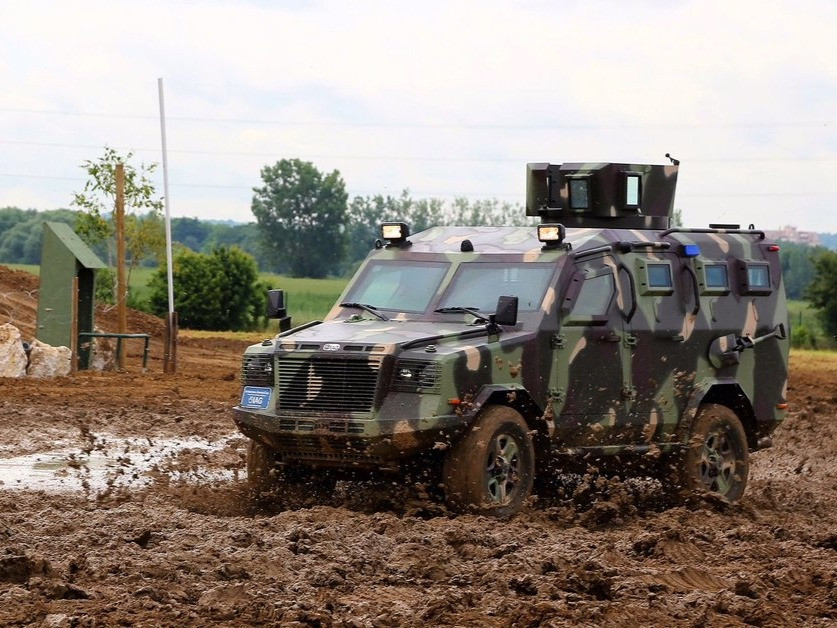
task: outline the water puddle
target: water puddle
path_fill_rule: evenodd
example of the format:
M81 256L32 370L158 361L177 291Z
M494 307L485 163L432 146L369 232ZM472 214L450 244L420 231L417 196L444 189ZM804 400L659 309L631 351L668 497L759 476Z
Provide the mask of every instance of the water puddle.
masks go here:
M100 433L90 435L90 444L82 448L66 446L49 451L8 458L0 458L0 490L40 490L50 492L100 492L116 488L148 486L156 478L181 481L203 481L234 480L237 476L234 445L242 436L234 434L212 441L197 437L168 439L122 438ZM227 461L214 461L211 466L207 465L211 456L228 449Z

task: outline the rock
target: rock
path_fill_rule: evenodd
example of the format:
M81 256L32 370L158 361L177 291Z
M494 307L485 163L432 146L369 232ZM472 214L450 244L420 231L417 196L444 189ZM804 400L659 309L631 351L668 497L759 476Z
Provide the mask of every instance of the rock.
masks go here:
M71 368L71 350L67 347L62 346L54 347L45 343L41 342L36 339L32 343L30 348L29 365L26 371L28 376L41 378L48 377L65 376L69 375Z
M92 370L105 371L116 370L116 343L114 339L97 337L92 339L92 355L89 368ZM96 329L97 333L103 330Z
M27 357L23 345L20 332L16 327L7 323L0 326L0 377L20 378L24 376L26 372Z

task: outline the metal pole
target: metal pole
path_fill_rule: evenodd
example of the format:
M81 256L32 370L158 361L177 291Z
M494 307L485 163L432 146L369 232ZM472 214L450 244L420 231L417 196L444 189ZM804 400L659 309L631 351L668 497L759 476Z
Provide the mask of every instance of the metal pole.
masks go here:
M167 334L164 361L164 373L176 373L176 354L177 330L174 306L173 279L172 248L168 175L167 152L163 83L163 79L158 77L158 86L160 114L164 192L166 246L167 268L168 300Z

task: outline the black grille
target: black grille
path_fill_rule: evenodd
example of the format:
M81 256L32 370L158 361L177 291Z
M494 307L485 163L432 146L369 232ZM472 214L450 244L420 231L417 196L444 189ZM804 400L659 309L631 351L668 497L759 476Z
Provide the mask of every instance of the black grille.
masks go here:
M367 412L371 410L374 403L380 365L380 358L348 359L340 357L330 358L302 358L280 357L278 364L279 410L283 413L289 411L342 412Z
M274 383L273 355L261 353L260 354L244 355L242 369L242 380L244 385L273 387Z

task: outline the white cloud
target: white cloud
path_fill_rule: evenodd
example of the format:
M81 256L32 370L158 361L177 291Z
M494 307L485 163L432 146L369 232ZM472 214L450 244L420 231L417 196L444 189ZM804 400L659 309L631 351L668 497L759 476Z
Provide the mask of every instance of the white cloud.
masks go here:
M102 144L135 148L143 161L160 161L156 77L165 76L173 208L174 214L249 220L250 187L258 184L260 167L283 157L311 158L322 170L340 169L352 193L397 193L406 186L417 196L457 194L522 201L525 161L617 160L661 162L667 150L683 160L678 201L689 221L701 225L719 218L772 227L791 222L802 228L837 231L837 214L829 208L837 190L831 172L837 162L837 63L832 52L837 10L827 2L532 2L423 2L224 3L198 0L191 2L0 2L0 80L0 205L67 206L75 183L58 179L16 178L9 174L82 178L78 164L97 155ZM98 115L55 115L39 110Z

